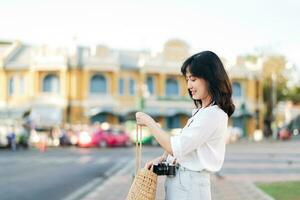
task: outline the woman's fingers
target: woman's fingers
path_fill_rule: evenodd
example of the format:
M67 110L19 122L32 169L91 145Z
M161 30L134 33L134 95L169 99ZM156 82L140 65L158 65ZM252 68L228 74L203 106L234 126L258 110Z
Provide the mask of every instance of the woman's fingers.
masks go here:
M136 121L138 125L144 125L143 113L141 112L137 112L135 116L136 116Z
M137 112L135 115L137 124L142 125L148 125L148 124L153 122L154 121L153 118L152 118L148 115L145 113L141 112Z
M151 171L153 171L153 164L150 168Z
M144 168L150 170L153 164L153 162L148 162L146 163Z

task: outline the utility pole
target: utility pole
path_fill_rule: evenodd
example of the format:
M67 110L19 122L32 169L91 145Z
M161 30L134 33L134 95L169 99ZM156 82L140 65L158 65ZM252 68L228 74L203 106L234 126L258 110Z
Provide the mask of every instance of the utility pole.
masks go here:
M272 77L271 75L272 81L272 120L271 124L272 134L272 138L275 139L276 139L277 135L276 137L277 127L276 118L277 114L276 110L277 98L277 78L276 73L272 73Z

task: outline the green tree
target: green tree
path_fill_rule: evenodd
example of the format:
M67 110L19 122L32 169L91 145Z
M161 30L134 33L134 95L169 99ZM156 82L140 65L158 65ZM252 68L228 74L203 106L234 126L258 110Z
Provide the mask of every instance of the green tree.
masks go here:
M272 135L271 127L271 123L274 121L273 110L276 105L278 101L285 100L286 96L285 91L287 91L287 78L284 73L286 69L286 60L284 56L278 55L273 55L266 58L263 64L263 69L262 67L263 73L263 98L266 108L266 112L264 118L264 127L265 125L264 134L267 138Z
M284 98L290 100L295 104L299 104L300 102L300 86L295 86L287 90L286 94L285 94Z

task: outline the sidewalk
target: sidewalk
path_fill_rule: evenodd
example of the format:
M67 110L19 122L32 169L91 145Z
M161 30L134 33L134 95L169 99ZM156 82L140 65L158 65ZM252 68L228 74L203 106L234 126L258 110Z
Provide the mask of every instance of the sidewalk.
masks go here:
M225 161L219 176L213 174L211 178L212 200L274 200L254 185L254 182L262 182L285 181L300 180L300 140L283 142L270 140L257 143L245 141L243 141L233 144L227 146ZM131 185L134 166L133 159L131 162L100 186L83 198L83 200L121 200L125 199ZM164 177L159 177L159 180L157 190L157 200L164 200ZM144 157L144 160L150 160L151 158Z
M214 174L212 177L212 199L215 200L274 200L270 197L257 188L254 184L250 182L233 181L217 178ZM112 177L103 184L84 197L83 200L121 200L125 199L130 187L132 179L133 168L133 163L129 163L126 167L118 172ZM156 200L164 200L164 177L160 176L158 179L157 196Z

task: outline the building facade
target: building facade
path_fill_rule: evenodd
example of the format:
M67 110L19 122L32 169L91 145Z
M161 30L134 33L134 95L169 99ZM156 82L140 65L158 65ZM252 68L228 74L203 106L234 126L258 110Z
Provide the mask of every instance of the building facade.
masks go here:
M240 128L242 131L242 136L252 136L255 130L263 130L263 118L264 114L263 93L263 82L261 74L261 65L259 61L255 63L248 62L237 59L237 61L235 65L230 66L227 70L231 80L233 93L233 101L236 108L231 120L231 126Z
M75 45L69 47L29 46L18 41L12 42L0 42L0 116L1 120L20 118L24 112L29 111L32 118L38 127L60 125L66 123L83 123L106 122L117 124L133 119L136 111L142 110L148 113L161 123L163 127L169 129L182 127L191 114L191 110L194 106L187 92L185 80L180 73L180 67L185 58L189 56L189 46L182 40L170 40L165 44L162 52L155 54L145 51L136 51L114 50L102 45L91 48ZM256 129L262 129L262 87L259 73L244 66L232 66L228 71L233 84L234 100L237 109L230 124L242 128L246 134L250 134Z

